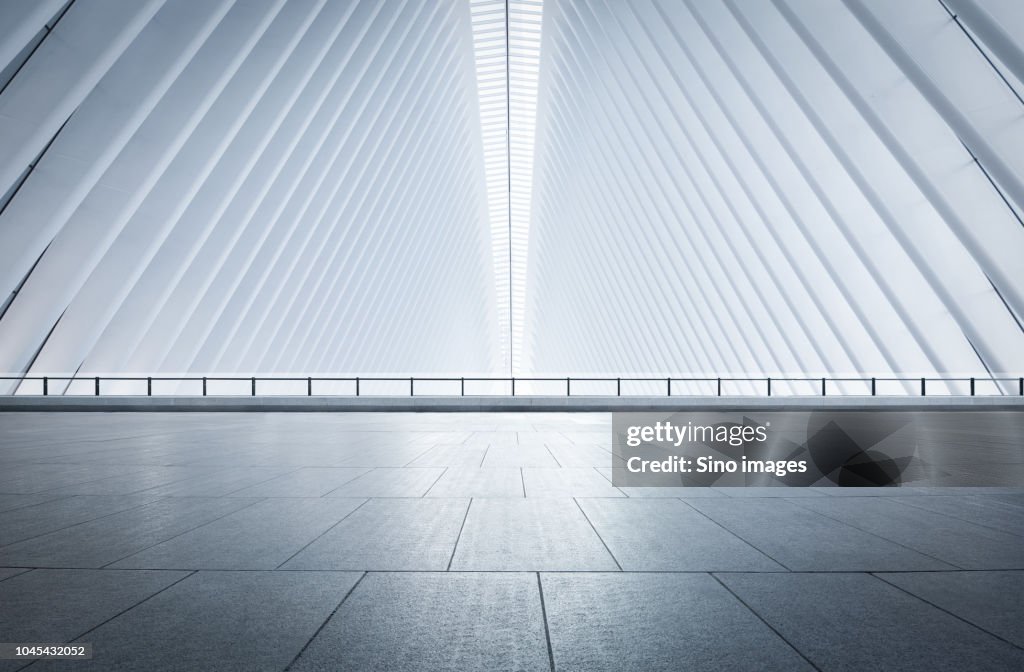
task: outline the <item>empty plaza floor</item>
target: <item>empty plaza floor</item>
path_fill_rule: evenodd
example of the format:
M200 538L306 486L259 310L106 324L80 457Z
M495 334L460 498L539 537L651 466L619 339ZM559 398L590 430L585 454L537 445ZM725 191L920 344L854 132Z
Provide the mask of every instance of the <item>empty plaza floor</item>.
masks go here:
M611 482L611 414L183 413L2 413L0 417L0 642L90 642L91 661L34 661L31 670L816 670L1024 670L1024 488L615 488ZM5 660L0 671L20 669L28 662Z

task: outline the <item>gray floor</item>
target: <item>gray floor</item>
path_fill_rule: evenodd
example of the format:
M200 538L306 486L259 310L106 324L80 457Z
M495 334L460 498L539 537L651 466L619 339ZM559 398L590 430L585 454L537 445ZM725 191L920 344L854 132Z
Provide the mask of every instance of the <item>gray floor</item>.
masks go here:
M530 414L2 413L0 421L0 638L4 642L90 642L95 652L91 662L35 662L30 669L125 670L1004 670L1024 670L1024 489L617 489L610 484L609 414ZM0 671L19 669L25 662L0 661Z

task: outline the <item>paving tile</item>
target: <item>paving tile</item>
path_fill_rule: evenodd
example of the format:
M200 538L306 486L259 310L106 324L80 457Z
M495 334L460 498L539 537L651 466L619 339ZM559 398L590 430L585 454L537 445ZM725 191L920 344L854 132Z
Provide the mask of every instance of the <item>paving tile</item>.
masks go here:
M306 467L230 493L229 497L319 497L368 472L370 468L318 467Z
M260 500L192 498L168 498L0 548L0 565L38 567L101 567L250 505Z
M39 493L35 494L0 494L0 513L11 510L55 500L62 497L59 495L44 493Z
M0 568L0 582L10 578L18 575L27 571L31 571L30 568L24 567L17 568L17 567L10 568Z
M0 582L0 637L6 642L68 642L187 576L187 572L167 571L120 571L73 569L37 569ZM0 660L0 671L14 670L24 665L26 661ZM72 666L76 669L82 663L62 661L65 668ZM91 636L84 641L93 642Z
M574 501L570 499L480 499L473 501L454 555L451 570L534 571L615 571L618 567Z
M363 503L360 499L301 498L265 500L119 561L112 566L122 568L239 569L274 569Z
M550 467L554 468L559 466L552 455L544 445L537 445L525 446L521 445L501 446L492 444L487 451L482 466L486 468L495 467Z
M390 467L395 468L407 466L412 462L427 452L428 448L423 446L415 446L403 445L392 447L370 447L364 446L352 451L352 454L338 465L348 467Z
M578 502L601 538L625 571L784 571L783 567L756 549L678 500L652 499L582 499Z
M813 669L804 659L709 575L703 574L542 574L541 579L555 665L557 670L586 670L590 672L633 670L656 672L737 670L794 672Z
M919 496L925 494L929 494L926 489L913 486L903 486L873 487L868 486L864 487L837 487L823 488L823 492L828 495L839 497L900 497Z
M0 493L11 494L31 494L49 491L59 488L109 477L113 475L109 466L103 465L42 465L30 470L19 470L19 475L0 482ZM145 468L138 466L122 466L117 473L125 474L139 471Z
M206 475L212 470L204 467L170 466L149 466L128 474L121 474L77 484L71 485L48 491L48 493L58 495L114 495L138 493L152 488Z
M478 498L485 497L522 498L524 494L522 469L513 467L499 468L454 467L448 469L428 491L425 497L469 497Z
M422 670L462 672L469 670L546 672L550 669L536 575L509 573L368 573L290 670L294 672L325 670L344 672Z
M688 504L792 571L887 571L953 569L949 565L888 540L865 532L796 505L795 500L726 498L715 500L691 500ZM852 503L859 506L861 500Z
M960 617L987 631L1024 648L1024 572L976 571L959 571L955 572L923 572L878 574L879 577L927 601Z
M900 503L909 505L1015 535L1024 535L1024 508L989 496L968 495L964 496L937 496L904 498L898 499Z
M409 463L409 467L480 467L487 449L486 447L469 447L461 445L436 445Z
M249 486L264 482L279 476L296 470L296 467L266 466L259 467L245 466L238 466L228 469L210 469L207 474L156 487L146 491L144 493L163 496L204 497L217 497L224 496Z
M436 482L446 469L442 468L376 468L346 483L324 495L329 497L422 497Z
M93 660L74 662L74 670L132 671L150 670L194 672L198 670L238 671L242 672L281 671L296 656L359 578L359 573L334 572L199 572L91 632L84 640L93 643ZM35 664L32 669L68 670L67 661L48 661Z
M971 569L1024 569L1024 538L972 524L961 520L883 498L852 499L848 498L808 498L799 501L800 505L931 556L960 568Z
M1013 671L1024 669L1024 652L870 575L864 574L792 573L761 573L757 574L722 574L717 577L823 672L835 670L873 670L927 672L959 672L964 670Z
M609 467L612 463L612 453L597 446L563 445L547 443L547 447L560 467Z
M157 500L156 496L139 494L135 495L105 496L82 496L68 497L0 513L0 546L9 544L107 515L139 506Z
M765 486L725 487L718 487L712 486L712 489L730 497L743 498L756 498L779 497L786 498L809 497L828 496L823 492L826 488L816 487L799 487Z
M469 503L466 499L406 499L390 498L370 500L283 565L281 569L369 570L442 571L447 570Z
M523 474L526 497L625 497L625 495L592 467L576 467L555 469L527 467L523 469Z

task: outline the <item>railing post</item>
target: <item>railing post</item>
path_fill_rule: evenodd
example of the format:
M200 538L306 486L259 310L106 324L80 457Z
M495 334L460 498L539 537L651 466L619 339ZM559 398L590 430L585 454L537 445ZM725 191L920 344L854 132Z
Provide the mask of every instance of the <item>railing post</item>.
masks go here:
M717 396L721 397L722 395L722 379L719 377L717 380Z
M43 379L43 395L46 396L48 395L48 377L44 376Z
M312 396L312 379L311 377L307 377L307 396Z
M207 396L207 377L203 375L202 380L202 396Z
M252 376L251 381L251 396L255 397L256 395L256 378Z
M617 379L617 396L621 396L621 377Z
M771 394L771 378L767 376L766 380L767 384L767 396L769 397L773 396Z
M147 396L152 396L152 377L148 375L147 380Z
M460 381L460 396L465 396L465 378L461 376Z
M356 376L355 382L356 397L360 396L360 378Z
M821 396L825 397L826 395L826 378L822 376L821 383Z
M566 380L567 386L566 391L567 397L571 396L571 389L570 385L571 385L570 381L571 381L570 377L567 377Z
M970 396L975 396L975 378L971 376L970 381Z
M872 376L871 381L871 394L872 396L876 396L876 378Z
M1019 396L1024 396L1024 377L1020 377L1019 380Z
M95 376L95 396L100 396L100 380L99 376Z
M921 386L921 396L926 396L926 378L922 377L920 382Z
M411 376L409 380L410 384L410 397L414 396L414 378L412 377Z
M515 396L515 376L511 377L511 396Z

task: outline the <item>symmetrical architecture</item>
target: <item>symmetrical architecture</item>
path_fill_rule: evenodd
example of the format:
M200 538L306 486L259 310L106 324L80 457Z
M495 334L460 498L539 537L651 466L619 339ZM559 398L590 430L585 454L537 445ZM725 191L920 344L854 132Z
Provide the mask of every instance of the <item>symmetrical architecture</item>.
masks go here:
M1024 359L1024 5L1011 0L391 0L41 0L0 3L0 367L6 374L333 373L788 375L1021 375Z

